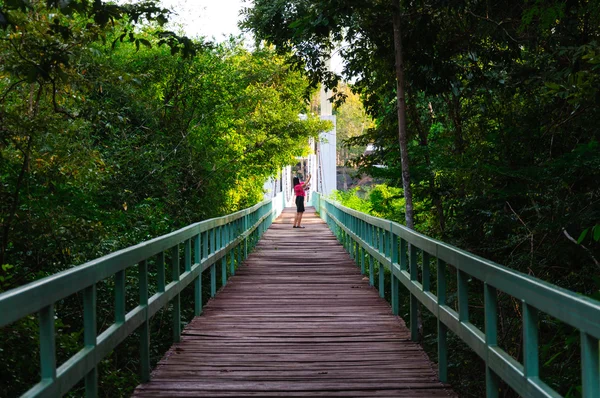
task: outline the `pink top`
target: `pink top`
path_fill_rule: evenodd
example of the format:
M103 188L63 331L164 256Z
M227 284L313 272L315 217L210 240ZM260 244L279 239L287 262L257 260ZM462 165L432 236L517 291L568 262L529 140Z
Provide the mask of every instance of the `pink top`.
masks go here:
M296 196L305 196L304 188L302 183L301 183L294 186L294 192Z

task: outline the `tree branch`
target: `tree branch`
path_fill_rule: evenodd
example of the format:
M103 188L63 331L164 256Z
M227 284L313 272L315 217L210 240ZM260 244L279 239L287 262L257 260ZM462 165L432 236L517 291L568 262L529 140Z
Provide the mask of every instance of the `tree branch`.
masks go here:
M600 263L594 256L591 250L590 250L585 246L584 245L579 243L569 234L565 228L562 228L563 233L566 237L570 241L584 249L588 254L598 268L600 268Z

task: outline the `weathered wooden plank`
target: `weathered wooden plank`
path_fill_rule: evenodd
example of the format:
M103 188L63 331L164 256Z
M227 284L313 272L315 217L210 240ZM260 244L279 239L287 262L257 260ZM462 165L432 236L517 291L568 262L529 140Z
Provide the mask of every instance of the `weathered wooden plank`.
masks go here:
M303 221L306 229L291 229L293 212L287 209L264 235L253 252L216 296L207 303L201 316L195 318L184 330L180 342L172 347L153 372L150 382L139 386L133 394L137 397L184 397L188 396L237 397L266 396L442 397L455 396L450 387L439 382L435 370L420 346L410 341L410 333L401 319L392 314L390 306L381 298L324 223L308 208Z

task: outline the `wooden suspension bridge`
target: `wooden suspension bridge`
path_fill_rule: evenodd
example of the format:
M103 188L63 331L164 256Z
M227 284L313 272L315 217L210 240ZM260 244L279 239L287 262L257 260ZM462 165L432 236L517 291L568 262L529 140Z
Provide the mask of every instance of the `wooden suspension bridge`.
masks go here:
M305 221L306 229L291 229L292 209L284 212L264 235L255 250L218 295L205 306L203 315L193 320L183 332L181 342L172 347L152 374L150 381L137 388L134 397L217 396L221 397L270 396L330 396L445 397L452 396L450 389L440 382L429 360L419 345L410 341L410 333L399 318L392 315L390 307L366 281L325 223L308 207Z
M314 202L320 218L310 211L305 218L307 229L291 229L291 210L284 210L283 195L230 215L197 223L172 233L111 254L0 295L0 328L32 314L39 315L40 381L23 396L50 397L62 396L84 379L86 397L98 397L98 363L134 331L140 334L141 385L133 392L136 397L328 396L455 397L447 381L448 354L447 333L454 333L485 362L486 397L498 397L501 380L523 397L561 397L545 383L539 372L538 335L539 313L547 314L580 330L582 389L583 398L600 398L599 340L600 336L600 303L478 257L415 232L393 222L366 215L315 195ZM76 294L83 300L84 348L61 365L57 366L54 307L57 302ZM497 345L497 298L500 291L522 302L523 362L516 360ZM150 365L151 338L148 320L166 305L172 306L174 344L152 372ZM419 305L437 317L437 370L418 344L417 312ZM115 322L98 335L96 293L97 283L114 278ZM470 279L484 282L484 331L470 322L468 299ZM188 286L194 286L194 311L197 316L181 331L181 291ZM126 312L126 270L136 268L140 305ZM409 329L398 316L401 289L409 298ZM447 280L456 277L458 307L447 305ZM212 301L202 304L202 274L209 273ZM222 287L217 296L217 275L220 269ZM391 293L391 308L383 298L386 292ZM148 287L154 282L157 292L150 296ZM391 275L389 284L385 284L385 269ZM170 267L170 282L165 274ZM149 275L157 275L149 284Z

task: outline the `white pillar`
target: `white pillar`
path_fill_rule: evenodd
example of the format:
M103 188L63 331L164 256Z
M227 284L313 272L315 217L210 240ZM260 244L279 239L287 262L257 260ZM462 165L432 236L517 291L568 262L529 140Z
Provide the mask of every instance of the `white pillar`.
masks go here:
M318 162L317 166L319 185L316 189L324 195L328 195L337 189L337 175L336 158L337 154L336 143L336 116L332 115L332 104L328 99L331 95L330 91L326 89L324 84L322 84L320 94L320 118L323 120L328 120L332 122L333 126L332 130L326 132L322 132L319 136L319 141L317 150ZM330 68L330 60L325 60L328 71Z

